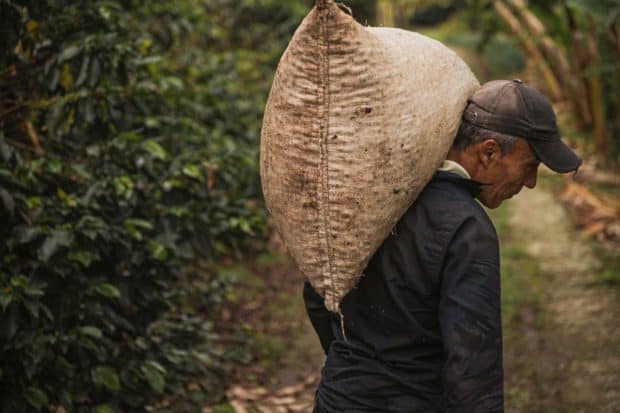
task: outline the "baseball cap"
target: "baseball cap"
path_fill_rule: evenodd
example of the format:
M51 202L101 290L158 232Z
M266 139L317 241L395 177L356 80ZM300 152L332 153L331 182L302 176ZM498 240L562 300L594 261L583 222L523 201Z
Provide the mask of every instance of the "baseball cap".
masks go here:
M526 139L539 160L555 172L563 173L577 170L582 162L581 158L561 140L557 127L555 115L550 101L542 94L535 89L520 80L497 80L488 82L481 86L469 99L463 115L464 120L485 129Z

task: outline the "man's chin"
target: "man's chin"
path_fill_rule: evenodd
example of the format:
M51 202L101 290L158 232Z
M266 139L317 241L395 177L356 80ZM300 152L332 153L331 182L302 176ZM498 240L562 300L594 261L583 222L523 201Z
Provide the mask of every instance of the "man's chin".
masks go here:
M503 203L504 199L498 200L488 200L480 198L479 199L479 200L486 208L491 209L495 209L499 207Z

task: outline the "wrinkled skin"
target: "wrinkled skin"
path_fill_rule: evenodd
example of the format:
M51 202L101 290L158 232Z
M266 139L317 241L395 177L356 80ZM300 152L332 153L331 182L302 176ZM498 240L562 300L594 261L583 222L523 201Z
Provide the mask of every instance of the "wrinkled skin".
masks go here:
M460 152L450 152L447 158L459 162L470 174L472 179L484 184L478 198L481 203L491 209L496 208L505 200L517 194L525 186L531 189L536 187L538 167L540 162L525 139L518 139L508 153L503 153L498 143L491 138L471 146Z

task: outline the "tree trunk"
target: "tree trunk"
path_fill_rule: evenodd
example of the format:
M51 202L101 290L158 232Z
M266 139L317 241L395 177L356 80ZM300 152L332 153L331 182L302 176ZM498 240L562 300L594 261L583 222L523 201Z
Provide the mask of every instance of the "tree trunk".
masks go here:
M620 38L615 24L611 24L608 30L608 37L613 46L614 56L614 62L617 67L620 67ZM620 91L617 90L620 89L620 70L615 70L615 87L616 89L614 105L613 109L616 114L620 112ZM613 143L616 145L616 154L620 149L620 116L614 116L613 132L612 136L617 140Z
M603 85L601 77L599 73L592 73L586 78L589 85L590 97L589 95L593 122L594 143L597 154L603 157L607 157L607 137L605 117L605 104L603 90ZM587 35L587 43L589 58L592 68L600 67L602 62L598 48L596 37L596 27L592 19L589 19L589 29Z
M521 24L517 18L504 2L498 0L494 0L493 5L500 16L504 19L511 29L520 40L527 55L533 60L540 72L553 101L557 101L562 100L563 96L561 87L555 75L541 52L538 48L526 29Z
M584 130L592 126L592 117L589 100L589 86L584 75L584 69L588 63L587 55L585 50L584 39L582 34L577 26L576 20L572 11L564 1L563 6L566 16L569 30L571 34L571 41L573 52L575 58L571 60L576 78L579 84L580 117L581 117Z
M377 0L376 7L376 12L377 26L394 27L394 7L393 0Z

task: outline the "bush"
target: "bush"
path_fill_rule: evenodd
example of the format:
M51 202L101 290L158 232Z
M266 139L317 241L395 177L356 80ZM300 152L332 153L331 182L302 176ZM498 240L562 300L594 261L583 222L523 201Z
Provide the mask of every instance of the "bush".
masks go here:
M46 1L0 0L1 49L0 55L0 127L0 267L0 411L21 412L62 406L68 411L142 411L147 404L162 408L177 399L184 400L198 383L204 397L217 399L221 393L222 365L228 358L209 322L226 288L227 280L202 270L201 262L253 250L265 229L265 213L260 203L257 167L258 135L262 110L275 62L306 9L286 2L224 1L50 0ZM246 24L247 35L235 29L245 15L252 11L258 18Z

